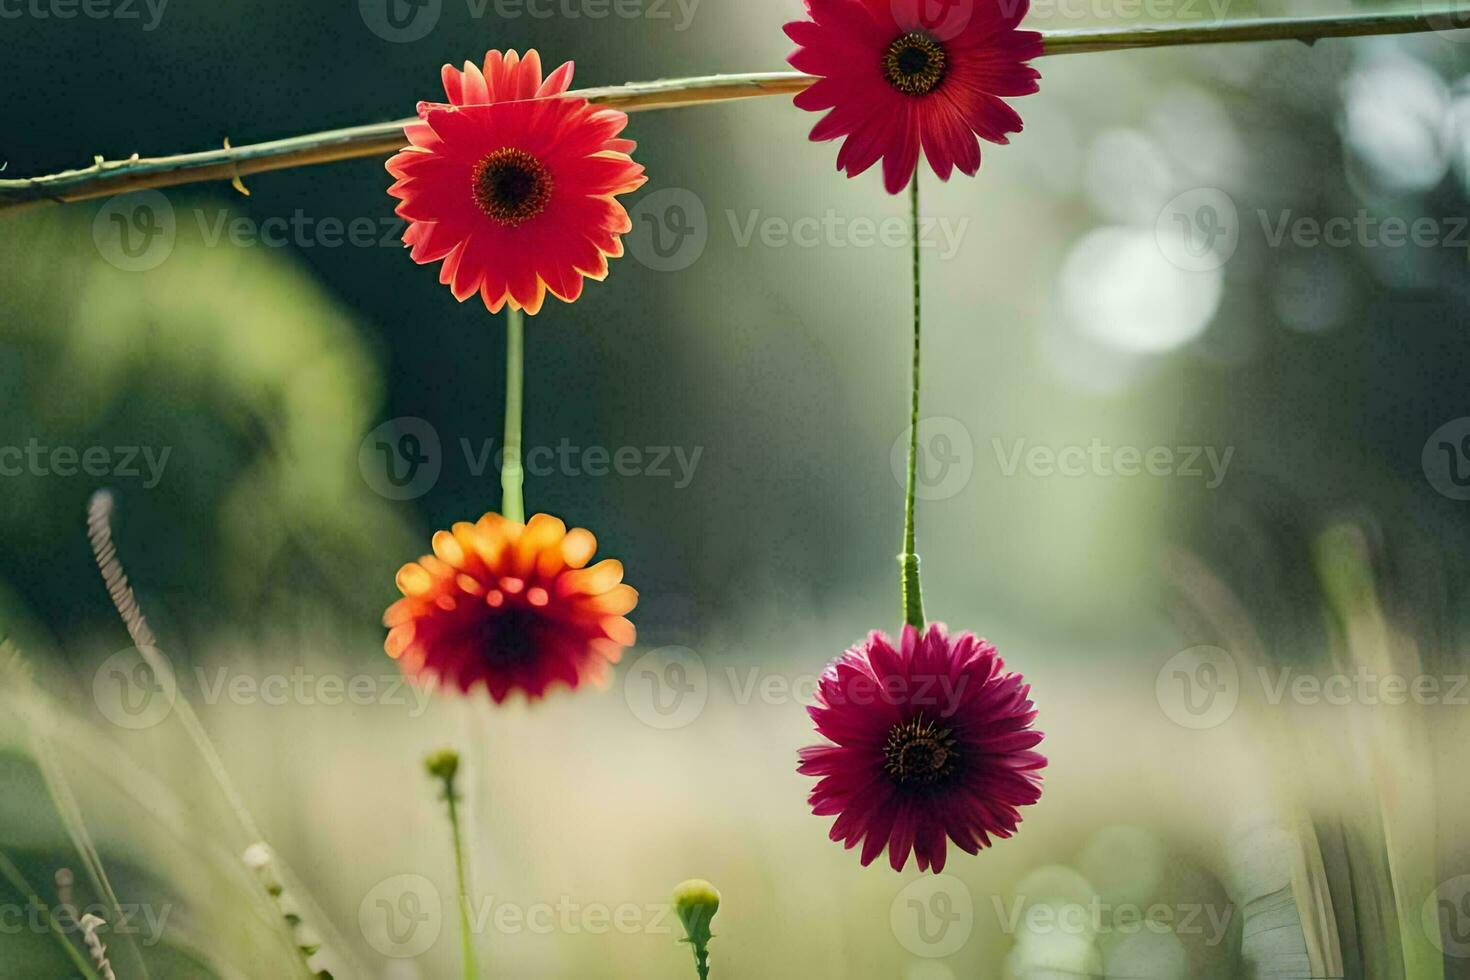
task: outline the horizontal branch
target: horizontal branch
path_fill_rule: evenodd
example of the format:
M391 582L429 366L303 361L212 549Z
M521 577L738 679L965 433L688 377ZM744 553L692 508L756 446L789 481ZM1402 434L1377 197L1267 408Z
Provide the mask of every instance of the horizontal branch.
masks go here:
M363 157L386 156L404 145L403 127L413 119L399 120L301 135L267 142L171 156L105 161L99 157L91 167L32 178L0 180L0 212L44 204L74 202L138 190L217 180L234 180L257 173ZM1043 32L1045 55L1125 50L1183 45L1289 40L1311 43L1322 38L1413 33L1447 29L1459 23L1453 8L1398 13L1314 18L1268 18L1185 26L1144 25L1112 30L1080 29ZM796 72L770 72L664 80L576 90L570 94L630 112L798 93L815 80Z

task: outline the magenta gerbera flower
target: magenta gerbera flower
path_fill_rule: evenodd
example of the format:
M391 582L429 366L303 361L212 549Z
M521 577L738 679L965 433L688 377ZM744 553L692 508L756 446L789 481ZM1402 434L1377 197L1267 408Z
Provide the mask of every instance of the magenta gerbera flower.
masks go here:
M851 848L862 839L861 864L868 865L887 847L892 868L902 870L912 849L920 870L942 871L946 861L946 837L970 855L991 844L991 837L1010 838L1021 820L1018 808L1038 802L1045 757L1032 750L1044 736L1031 727L1035 714L1027 685L1019 674L1007 672L993 645L967 632L950 637L941 624L931 624L925 634L905 625L898 650L880 631L847 651L824 671L810 714L819 733L835 743L801 749L799 773L820 777L809 798L815 815L837 815L829 836Z
M971 0L939 6L923 0L805 0L809 19L786 24L784 30L799 47L787 60L796 69L820 78L794 99L798 108L829 112L810 132L814 142L846 137L837 158L837 168L855 177L882 158L885 187L891 194L901 192L914 173L921 145L934 172L945 181L954 169L973 176L982 162L976 136L994 143L1008 143L1007 133L1022 131L1021 117L1001 99L1037 92L1039 72L1025 63L1043 52L1040 33L1015 29L1029 8L1029 0Z

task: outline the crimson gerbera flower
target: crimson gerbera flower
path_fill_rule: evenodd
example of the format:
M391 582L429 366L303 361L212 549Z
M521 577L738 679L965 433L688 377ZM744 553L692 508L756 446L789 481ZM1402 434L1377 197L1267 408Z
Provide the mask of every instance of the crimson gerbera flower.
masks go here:
M625 112L595 108L584 99L565 97L574 69L569 61L542 81L540 59L534 49L521 58L514 52L488 51L483 70L467 61L462 72L446 64L441 72L449 103L419 103L421 121L404 127L410 145L387 161L387 169L397 179L388 192L401 200L395 212L410 222L403 236L416 263L443 261L439 278L461 302L478 292L490 312L498 312L506 303L535 315L548 292L569 303L581 295L584 277L602 281L608 272L607 258L624 254L620 236L632 227L626 211L615 198L644 184L643 168L629 157L636 143L617 137L628 121Z
M481 681L497 704L517 689L533 700L542 697L550 686L560 681L575 690L583 681L604 682L609 668L635 640L634 626L623 616L637 605L637 591L622 583L622 563L609 558L587 567L597 547L594 535L582 528L568 529L560 519L539 513L523 525L489 512L476 523L462 522L433 536L433 553L401 567L395 580L403 596L386 610L383 623L390 628L384 647L409 676L436 678L467 693Z
M860 862L866 867L888 846L891 867L902 870L912 847L919 870L942 871L946 858L946 837L969 854L991 845L991 837L1010 838L1021 819L1017 807L1036 803L1041 794L1040 770L1047 760L1033 749L1044 736L1030 726L1035 716L1027 685L1019 674L1007 673L995 647L967 632L951 637L939 623L922 633L905 625L898 650L880 631L847 651L824 671L810 712L819 733L837 744L808 747L800 751L800 773L821 777L808 798L816 815L837 815L829 836L850 848L864 839Z
M837 168L855 177L882 158L885 187L891 193L902 191L914 173L921 145L936 175L946 181L954 168L973 177L982 162L976 136L1001 145L1008 142L1007 134L1023 129L1019 115L1000 98L1037 92L1039 73L1024 62L1043 53L1040 33L1015 29L1029 8L1029 0L975 0L939 6L939 18L924 16L934 6L925 0L805 0L809 19L786 24L784 30L799 47L787 60L796 69L820 78L794 99L797 106L810 111L831 110L810 132L814 142L846 137L837 159Z

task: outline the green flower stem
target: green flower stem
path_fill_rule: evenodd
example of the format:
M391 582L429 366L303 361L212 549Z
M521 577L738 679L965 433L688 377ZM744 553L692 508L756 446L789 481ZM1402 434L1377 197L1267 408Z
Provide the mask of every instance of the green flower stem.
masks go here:
M459 766L457 762L436 774L444 783L444 800L450 809L450 836L454 846L454 880L456 880L460 913L460 953L465 964L465 980L476 980L479 974L475 966L475 939L469 925L469 880L465 868L465 836L460 829L459 806L459 795L454 788L454 777Z
M508 307L506 321L506 385L504 455L501 469L502 499L501 514L509 520L522 523L525 519L523 497L524 473L521 456L521 444L524 346L524 316L520 310Z
M910 421L905 498L905 513L902 552L899 556L901 571L901 593L904 623L921 631L925 625L918 556L915 543L915 510L920 392L921 334L921 301L918 170L910 182L910 205L912 225L913 334Z
M458 801L451 781L446 781L446 794L448 813L452 834L455 860L462 950L464 980L477 980L478 975L469 912L470 901L467 885L465 851L458 813Z
M708 958L708 950L707 946L695 946L694 951L698 980L708 980L709 973Z
M466 980L476 980L477 972L470 920L470 897L466 864L466 852L458 809L460 800L455 786L460 766L459 753L452 749L443 749L430 754L424 761L426 770L431 777L442 784L444 799L447 805L457 877L457 900L461 930L463 975Z

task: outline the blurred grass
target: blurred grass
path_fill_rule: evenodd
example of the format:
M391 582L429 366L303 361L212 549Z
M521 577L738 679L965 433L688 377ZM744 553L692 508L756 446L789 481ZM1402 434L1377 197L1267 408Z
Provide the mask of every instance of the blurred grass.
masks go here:
M926 977L980 975L1032 980L1080 973L1164 980L1275 976L1302 948L1299 886L1288 884L1305 842L1292 814L1307 811L1320 826L1342 821L1351 839L1389 838L1385 864L1375 872L1354 864L1350 906L1387 902L1387 918L1360 920L1359 950L1377 964L1368 977L1430 977L1416 901L1434 859L1421 830L1399 833L1433 809L1432 795L1409 813L1376 807L1395 793L1381 781L1389 760L1367 766L1362 784L1325 771L1299 779L1318 753L1333 753L1354 715L1267 706L1246 689L1239 714L1210 731L1183 732L1152 702L1154 659L1128 661L1116 650L1050 647L1014 637L1012 661L1034 683L1050 764L1043 803L1027 813L1020 835L973 859L957 856L945 872L969 901L968 940L938 966L911 952L912 936L898 919L920 874L859 867L801 803L808 782L794 773L794 747L813 739L799 700L743 696L747 678L803 679L775 663L820 665L840 625L818 621L789 634L780 651L749 648L709 657L709 703L687 727L660 731L633 710L632 669L625 665L613 691L555 698L535 708L433 699L421 718L416 704L267 703L226 695L199 708L272 841L362 957L395 977L452 975L458 949L447 913L437 942L411 967L383 960L353 926L377 883L402 873L425 875L447 902L454 884L443 815L419 760L439 744L465 745L474 873L486 928L477 936L494 976L682 976L689 966L666 906L669 884L692 872L714 880L724 895L712 958L716 976ZM271 917L252 900L200 766L170 721L144 732L109 727L10 689L3 703L32 726L43 711L86 813L107 815L88 821L126 894L180 902L186 950L257 977ZM224 638L198 658L200 670L180 684L196 701L227 676L267 677L301 668L310 676L391 677L390 663L368 672L325 637L281 636L270 653L250 653ZM1090 908L1094 903L1203 909L1193 929L1130 931L1112 920L1082 932L1029 925L1028 909ZM69 860L67 836L47 817L46 795L32 776L5 810L5 826L28 826L26 853L35 877ZM495 925L502 904L524 914L544 905L551 928ZM1334 578L1364 582L1366 553L1348 551L1328 565ZM588 927L584 911L634 909L631 930ZM1386 653L1375 643L1347 649L1344 670ZM1357 589L1350 609L1370 610L1372 593ZM1419 716L1405 712L1386 721L1393 731ZM1192 589L1196 605L1226 598Z

